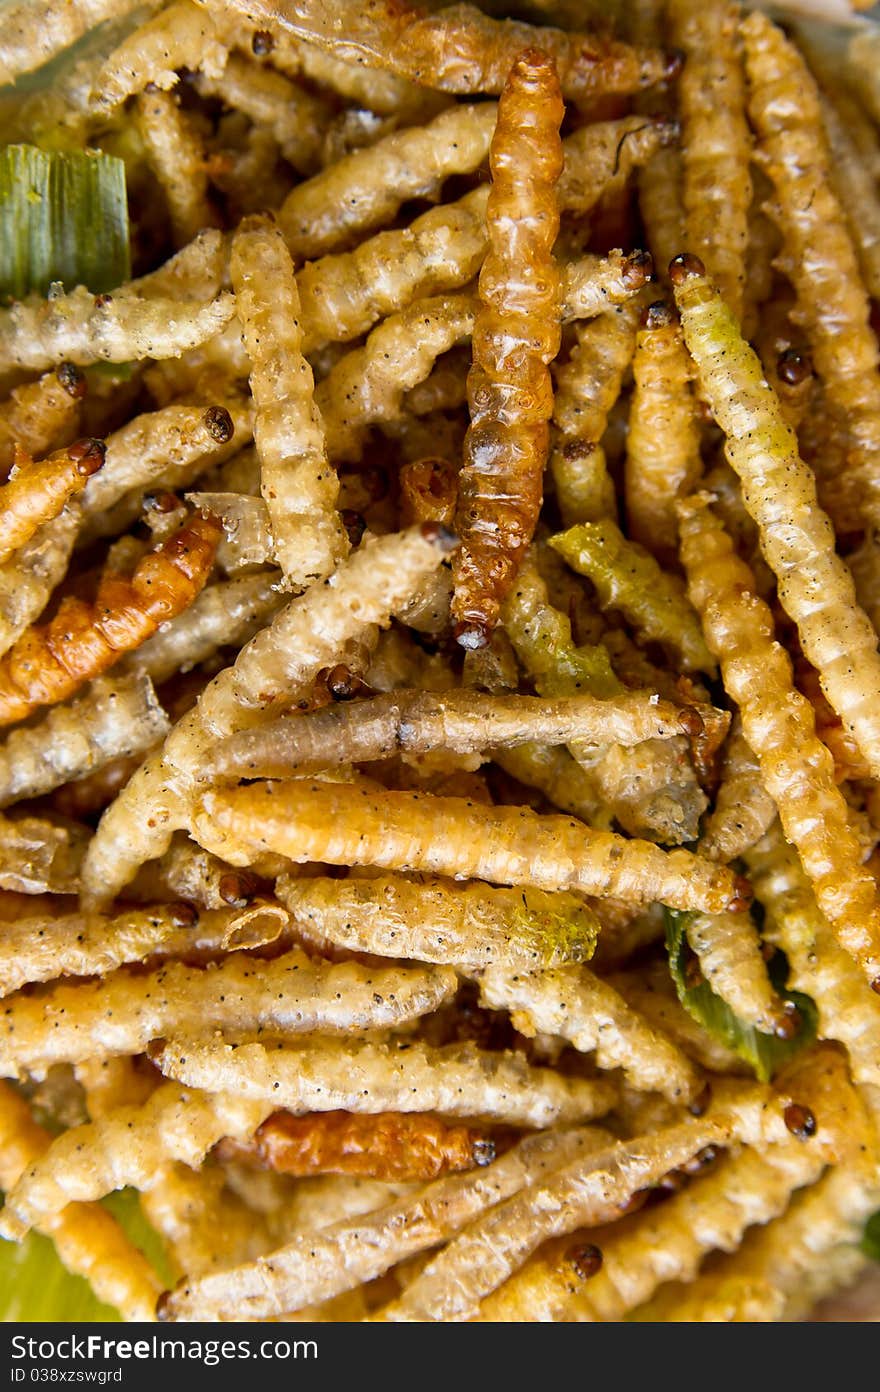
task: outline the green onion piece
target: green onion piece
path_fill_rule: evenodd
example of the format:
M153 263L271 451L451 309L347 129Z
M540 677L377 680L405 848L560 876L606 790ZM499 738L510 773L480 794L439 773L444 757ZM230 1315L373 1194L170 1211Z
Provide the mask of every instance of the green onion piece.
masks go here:
M863 1253L876 1262L880 1262L880 1211L876 1211L867 1221L860 1246Z
M98 152L47 152L28 145L8 145L0 150L0 296L20 298L32 292L46 294L52 284L60 282L69 290L83 284L94 293L108 292L130 278L129 231L124 162Z
M739 1018L704 980L693 986L687 983L686 965L688 955L687 926L691 914L665 908L666 940L670 970L680 1002L692 1017L712 1035L751 1066L760 1082L768 1082L786 1061L816 1038L818 1015L814 1002L806 995L785 989L788 966L782 953L777 952L768 965L768 974L779 995L797 1005L801 1023L793 1038L786 1040L761 1032Z

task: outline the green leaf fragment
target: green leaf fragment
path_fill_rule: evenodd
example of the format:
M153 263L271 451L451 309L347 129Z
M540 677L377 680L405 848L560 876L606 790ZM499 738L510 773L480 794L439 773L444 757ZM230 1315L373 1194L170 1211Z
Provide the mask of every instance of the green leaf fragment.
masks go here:
M769 1082L782 1065L815 1039L818 1025L818 1012L812 999L804 994L787 990L784 983L788 968L783 954L777 953L768 966L768 973L779 995L797 1005L801 1025L792 1039L783 1039L759 1031L739 1018L705 981L689 986L686 971L688 954L687 929L691 914L665 908L666 940L670 969L681 1004L700 1025L752 1067L759 1081Z
M84 284L93 293L106 293L130 278L130 253L125 171L123 161L94 151L48 152L29 145L9 145L0 150L0 296L19 298L33 292L45 295L53 284L62 283L68 290Z
M860 1247L862 1252L872 1260L880 1263L880 1211L876 1211L866 1222Z

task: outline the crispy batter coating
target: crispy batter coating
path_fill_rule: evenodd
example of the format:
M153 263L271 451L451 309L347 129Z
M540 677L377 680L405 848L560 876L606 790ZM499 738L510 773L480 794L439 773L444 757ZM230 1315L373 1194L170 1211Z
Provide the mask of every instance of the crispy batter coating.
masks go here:
M823 122L832 160L832 172L838 199L845 212L866 289L874 300L880 299L880 195L870 169L863 163L862 152L833 104L823 97L821 104Z
M141 561L129 580L109 571L104 576L93 604L67 596L62 602L57 613L45 628L32 628L23 635L0 662L0 725L23 719L39 707L63 701L85 683L114 664L122 653L132 650L185 607L204 584L211 567L220 529L216 520L197 514L168 541Z
M636 543L629 542L609 518L598 522L581 524L551 538L550 543L572 568L588 577L595 587L602 607L620 610L639 630L643 640L660 642L675 651L686 670L714 671L715 663L703 639L697 618L676 577L662 570L652 556Z
M846 57L850 69L856 78L860 95L875 121L880 120L880 82L877 71L878 47L876 34L869 28L864 28L854 32L847 46Z
M438 880L413 881L401 876L383 875L368 878L280 877L275 889L296 920L308 925L310 938L352 951L453 965L473 971L493 965L532 970L586 960L591 956L600 924L588 905L575 895L508 889Z
M701 255L736 319L742 318L748 236L748 216L752 191L750 174L751 140L745 109L745 82L737 46L738 5L722 0L670 0L671 40L685 52L684 68L677 88L682 121L683 196L686 246Z
M692 1103L703 1087L702 1076L686 1056L668 1039L633 1010L614 989L585 967L577 966L531 973L507 966L492 965L479 973L480 1000L491 1008L509 1010L515 1027L529 1038L539 1033L565 1039L581 1052L594 1053L596 1065L601 1069L620 1068L631 1086L642 1091L660 1091L676 1104Z
M155 1302L161 1286L157 1275L141 1252L131 1243L110 1213L97 1205L74 1204L38 1223L37 1228L51 1238L61 1261L68 1270L87 1278L98 1298L115 1306L125 1320L150 1321L155 1318ZM5 1191L14 1186L29 1166L38 1161L51 1144L51 1135L34 1121L29 1104L4 1082L0 1087L0 1181Z
M624 376L632 358L640 309L637 297L596 317L593 321L576 327L576 339L567 362L554 368L555 392L550 466L564 526L616 515L616 500L601 441L608 422L608 414L620 394Z
M339 1110L296 1117L282 1111L268 1118L257 1130L251 1145L257 1161L278 1172L298 1176L328 1173L353 1174L381 1180L408 1182L432 1180L446 1173L462 1172L488 1162L493 1154L492 1142L480 1132L464 1126L451 1126L429 1114L388 1112L365 1116Z
M313 372L302 354L302 334L299 324L299 298L290 258L279 230L264 216L245 219L234 236L231 257L231 276L252 368L250 380L257 411L254 432L261 468L261 491L269 511L277 557L288 585L300 587L317 578L322 580L347 553L348 540L337 511L338 479L327 458L320 415L315 405Z
M319 164L322 144L333 108L326 100L297 81L292 81L278 72L237 54L229 56L221 74L200 71L196 82L197 88L202 95L221 99L226 107L242 112L253 122L257 132L271 137L284 157L300 173L313 173Z
M542 48L557 65L564 95L573 100L586 99L601 91L629 93L663 80L677 71L680 59L659 50L633 48L603 35L579 33L490 18L472 5L458 4L427 14L398 0L380 0L365 7L354 0L338 0L330 12L320 0L227 0L226 8L243 12L251 23L267 23L324 48L338 58L388 70L422 85L456 93L501 92L511 68L524 48Z
M687 941L699 960L702 975L715 993L728 1004L735 1014L761 1031L786 1037L795 1027L769 980L758 934L754 923L749 915L711 914L696 914L687 922Z
M444 1241L489 1207L534 1183L577 1154L589 1154L606 1134L587 1128L570 1131L552 1131L528 1137L488 1167L457 1176L445 1176L410 1195L395 1199L367 1214L331 1223L320 1230L300 1234L267 1258L235 1268L231 1272L184 1283L162 1299L160 1318L178 1320L213 1319L225 1317L262 1319L324 1300L369 1280L403 1260Z
M534 532L541 503L544 465L548 456L552 387L548 366L560 344L559 281L552 251L560 220L553 189L563 168L559 128L564 112L554 63L539 51L527 50L514 63L500 99L490 154L492 181L486 212L490 248L479 277L479 307L473 329L473 364L468 375L468 400L471 423L466 438L455 523L463 544L453 563L454 588L452 606L458 641L466 648L483 647L498 621L500 603L511 588L522 554Z
M163 1167L161 1178L151 1190L142 1195L141 1202L146 1217L162 1238L170 1261L179 1274L201 1275L232 1261L247 1261L271 1249L273 1242L268 1219L251 1208L227 1185L224 1171L218 1166L205 1163L199 1171L177 1163Z
M73 364L62 364L58 369L44 374L36 381L17 386L0 405L0 472L5 478L13 463L16 444L34 458L39 459L50 451L72 442L79 433L82 400L86 393L86 379Z
M472 1117L528 1128L546 1128L603 1114L615 1103L618 1088L612 1080L563 1075L551 1069L530 1066L520 1051L482 1050L470 1042L439 1047L405 1037L385 1042L321 1036L270 1048L254 1042L232 1046L217 1041L174 1041L150 1052L166 1075L214 1091L220 1086L242 1096L265 1100L273 1110L280 1106L297 1115L336 1110L372 1114L393 1111L437 1112L445 1116Z
M95 108L102 113L110 112L131 96L142 91L150 84L164 91L174 87L178 81L178 69L200 70L212 76L221 76L228 56L227 49L219 40L209 13L189 0L176 0L154 17L138 27L115 48L103 65L95 81L92 98Z
M272 617L284 602L278 583L278 571L259 571L207 586L182 613L162 626L160 630L137 649L129 661L140 671L146 672L155 683L162 683L178 673L187 671L214 655L220 647L231 644L239 646L250 640Z
M263 1030L281 1035L322 1029L330 1033L394 1027L434 1010L455 993L456 979L453 971L433 966L369 968L351 961L339 964L313 963L298 949L265 964L235 952L216 965L203 968L169 962L146 974L123 967L99 980L82 984L57 983L37 997L23 993L7 999L0 1022L0 1070L12 1077L18 1070L98 1056L141 1053L150 1041L176 1030L189 1036L220 1030L245 1034Z
M203 229L216 225L216 215L209 200L205 150L194 123L181 108L174 95L159 89L139 94L136 100L136 125L145 149L147 158L165 197L176 247L185 246Z
M758 137L758 154L774 187L775 202L770 209L784 237L785 269L797 292L798 313L806 330L815 365L832 408L846 428L848 469L855 477L862 516L872 522L880 513L877 495L880 482L876 462L880 432L880 382L877 339L869 324L870 308L842 207L834 191L834 172L824 132L817 89L802 56L766 16L753 11L741 25L750 90L749 112Z
M85 871L85 891L92 905L108 902L145 861L163 855L174 831L186 826L201 774L201 762L208 745L240 728L260 722L264 712L285 710L305 695L320 670L337 663L349 644L371 638L376 625L388 625L391 613L409 599L448 553L454 539L435 524L428 524L361 546L325 585L315 586L289 604L241 650L233 666L220 673L204 690L196 708L173 729L160 755L146 762L105 814L91 844ZM147 805L151 808L150 826L142 812Z
M675 555L677 536L675 499L692 491L701 474L700 439L695 402L691 390L692 369L675 316L663 301L647 308L635 339L635 354L632 362L634 385L629 415L624 480L628 535L657 557L667 561Z
M735 555L731 541L709 507L705 493L680 506L681 556L687 572L689 594L700 613L708 643L719 659L726 688L739 707L745 737L759 761L763 783L777 805L787 836L796 847L819 900L842 946L855 958L872 983L880 976L880 917L873 878L862 864L861 849L847 821L847 805L835 782L832 756L816 735L812 705L795 689L789 655L775 640L772 613L755 593L750 568Z
M22 0L19 4L10 5L4 14L2 43L0 47L0 84L10 83L22 74L40 67L74 43L92 28L103 22L124 17L135 9L156 7L160 0L116 0L51 0L41 12L36 24L30 0Z
M564 749L532 744L492 751L493 762L528 789L538 790L554 807L577 817L588 825L601 830L611 829L614 812L597 780Z
M106 447L100 440L82 439L37 463L27 453L19 450L15 455L15 470L7 483L0 488L0 567L33 536L40 526L58 516L69 500L84 489L88 481L103 465Z
M46 893L59 894L76 894L80 884L80 869L88 837L87 829L74 824L60 824L40 816L0 817L0 889L34 895Z
M759 360L740 336L732 317L692 258L675 267L675 289L687 345L697 364L701 388L727 437L726 456L741 480L745 505L759 528L763 555L777 577L780 603L796 624L803 652L819 673L823 691L852 734L872 769L880 768L880 715L873 697L880 686L880 660L875 629L856 603L851 575L835 550L833 528L817 504L812 472L798 456L796 442L762 376Z
M7 806L24 798L38 797L66 783L102 769L115 759L142 755L167 733L171 726L148 676L138 673L121 673L98 678L73 701L55 706L36 721L10 733L0 746L0 806Z
M776 814L775 802L762 783L759 764L743 733L741 720L737 714L725 747L720 783L712 810L707 820L699 845L700 852L711 859L730 864L758 841L769 828Z
M223 293L209 303L181 302L158 296L148 299L132 293L93 296L81 286L69 293L60 293L42 301L32 297L0 311L0 373L19 368L37 372L66 361L81 365L104 361L123 363L134 359L175 357L213 337L227 324L234 312L233 296Z
M352 785L306 782L290 784L255 783L246 787L205 793L192 830L201 843L235 863L243 863L253 853L269 850L295 860L425 871L554 890L563 889L640 901L657 899L673 907L698 908L711 912L744 908L748 897L745 885L734 873L682 850L666 853L649 843L593 830L562 816L539 816L526 807L479 807L462 799L373 790Z

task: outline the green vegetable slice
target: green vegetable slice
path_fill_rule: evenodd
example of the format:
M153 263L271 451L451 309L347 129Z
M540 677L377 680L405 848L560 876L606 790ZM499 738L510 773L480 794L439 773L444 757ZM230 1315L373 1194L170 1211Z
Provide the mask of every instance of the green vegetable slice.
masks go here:
M119 159L96 152L48 152L23 144L0 148L0 296L20 298L31 292L46 294L53 283L61 282L68 290L82 284L95 294L110 291L130 277L129 227L124 163Z
M876 1262L880 1262L880 1209L867 1220L860 1246L863 1253Z
M688 954L687 925L691 917L689 913L665 909L666 939L670 969L680 1001L689 1014L711 1034L751 1066L760 1082L768 1082L785 1062L816 1038L818 1014L813 1000L804 994L788 991L785 987L788 967L783 954L778 952L768 965L768 973L780 996L795 1003L800 1015L801 1025L793 1038L786 1040L759 1031L739 1018L704 980L695 985L688 985L686 971Z

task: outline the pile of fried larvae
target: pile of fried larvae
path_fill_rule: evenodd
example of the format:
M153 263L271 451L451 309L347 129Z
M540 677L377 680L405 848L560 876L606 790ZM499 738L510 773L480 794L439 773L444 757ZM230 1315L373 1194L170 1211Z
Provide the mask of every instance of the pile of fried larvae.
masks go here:
M817 1300L860 1276L864 1224L880 1205L880 657L880 373L872 303L880 301L880 35L866 20L845 33L837 51L725 0L633 0L614 29L575 30L591 6L537 0L535 26L464 4L418 12L397 0L146 0L40 0L18 0L2 15L0 81L10 83L78 44L49 87L7 86L0 111L8 138L116 152L126 160L136 278L107 296L63 286L0 309L0 719L0 987L0 1234L17 1240L34 1229L127 1320L679 1321L805 1319ZM175 1275L170 1289L101 1201L133 1188Z

